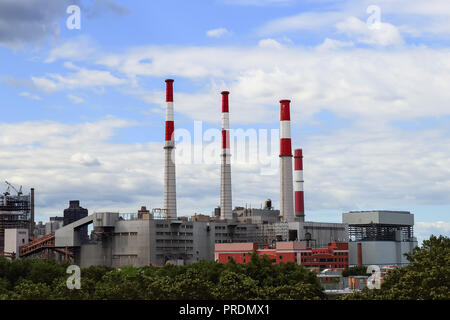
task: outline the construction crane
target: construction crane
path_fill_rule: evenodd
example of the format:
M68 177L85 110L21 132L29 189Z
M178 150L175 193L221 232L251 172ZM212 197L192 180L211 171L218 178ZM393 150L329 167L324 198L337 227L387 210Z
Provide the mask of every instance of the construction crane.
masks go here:
M8 188L6 192L5 191L5 195L8 195L6 194L7 192L9 196L9 191L10 187L17 192L17 195L20 196L24 193L22 191L22 187L21 185L18 191L12 184L7 181L4 182L8 185Z
M6 196L10 195L10 191L9 193L10 189L10 187L9 184L5 192L4 193L5 198Z

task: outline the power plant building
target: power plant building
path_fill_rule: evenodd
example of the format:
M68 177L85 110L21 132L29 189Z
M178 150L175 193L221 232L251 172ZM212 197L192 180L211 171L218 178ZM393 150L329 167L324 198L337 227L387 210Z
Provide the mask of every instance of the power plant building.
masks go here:
M343 223L332 223L305 221L303 186L303 152L299 148L292 154L290 118L290 100L281 100L280 125L280 210L273 210L270 198L261 209L237 207L232 211L231 172L229 146L229 118L228 91L222 91L222 140L220 192L219 201L220 207L215 209L213 216L197 215L190 217L177 216L175 160L173 156L175 146L174 139L173 80L166 81L166 117L164 151L165 155L164 170L164 208L150 211L143 207L135 214L120 214L116 212L99 212L89 215L86 209L79 207L79 201L71 201L69 208L64 211L64 226L45 236L21 247L19 257L33 256L43 249L54 248L58 253L66 254L69 249L73 262L83 267L94 265L103 265L114 267L129 265L139 266L152 265L161 266L169 263L181 265L193 263L202 260L215 260L214 249L216 244L247 243L263 248L267 246L283 246L282 242L301 243L306 248L318 252L323 248L329 248L331 243L345 243L354 238L349 244L349 252L350 264L355 261L355 247L353 243L363 242L363 253L370 255L372 249L381 250L375 257L391 262L398 261L402 264L401 252L409 252L415 243L412 232L413 219L409 213L396 213L388 215L381 211L368 214L344 213ZM87 236L87 229L90 224L94 225L90 240ZM363 264L373 264L370 257L363 256ZM374 230L375 238L368 236L367 230ZM291 163L294 156L294 171Z
M409 263L404 254L411 253L418 244L413 232L414 220L414 215L406 211L353 211L342 214L342 222L349 225L349 237L350 265L358 265L362 266L377 265L404 265Z

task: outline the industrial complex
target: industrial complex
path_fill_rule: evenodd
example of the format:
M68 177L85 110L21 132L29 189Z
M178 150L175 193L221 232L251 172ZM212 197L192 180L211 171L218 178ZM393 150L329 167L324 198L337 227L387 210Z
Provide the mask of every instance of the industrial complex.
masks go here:
M221 173L219 205L211 216L201 215L183 217L177 216L176 179L176 169L173 151L175 147L174 134L174 80L168 79L166 83L166 113L164 155L164 209L147 210L144 206L135 213L125 214L114 212L96 212L89 215L88 210L81 207L79 201L70 201L63 217L53 217L46 225L34 222L34 189L27 195L23 195L21 189L11 196L9 188L0 198L0 254L12 258L43 257L62 260L68 259L82 267L101 265L116 267L127 265L142 266L148 265L161 266L170 263L180 265L193 263L203 259L227 262L230 257L239 263L248 263L250 252L255 251L261 256L266 255L275 263L292 261L312 268L325 269L343 269L352 265L402 265L407 263L403 253L411 252L418 243L413 233L414 217L410 212L378 211L343 212L341 223L307 221L304 204L302 149L293 150L291 141L290 100L280 100L280 210L275 210L270 199L261 209L236 207L233 210L230 153L229 91L222 91L222 132ZM92 225L92 232L88 234L88 225Z

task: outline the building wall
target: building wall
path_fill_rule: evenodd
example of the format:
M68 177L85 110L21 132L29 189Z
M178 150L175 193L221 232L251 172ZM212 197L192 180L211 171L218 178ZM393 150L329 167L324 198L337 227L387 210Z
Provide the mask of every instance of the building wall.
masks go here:
M277 242L275 248L259 249L257 244L242 243L216 244L215 249L215 259L221 263L227 263L231 257L237 263L247 263L251 261L250 255L255 250L260 257L267 256L274 264L292 262L303 265L310 268L318 268L323 269L327 268L336 269L342 269L348 267L348 247L347 243L330 243L327 248L315 249L306 247L306 242Z
M414 225L414 215L407 211L387 211L382 210L378 211L358 211L343 213L342 216L342 222L352 225L364 224L368 224L372 223L377 224L387 224L410 225Z
M144 266L150 264L150 250L149 245L150 241L149 232L149 220L134 220L130 221L118 221L115 226L112 242L112 266L116 268L125 265Z
M25 244L28 243L28 229L7 229L6 228L5 233L4 252L12 253L16 253L16 257L18 256L19 248L20 246Z
M297 239L287 239L285 240L298 241L308 241L308 246L313 247L322 248L327 247L329 243L336 242L348 242L348 225L341 223L332 223L312 222L306 221L308 222L293 222L289 223L289 230L297 230ZM307 240L310 238L312 240Z
M238 242L266 244L268 239L280 232L287 239L281 239L287 242L288 231L291 225L285 223L278 228L277 223L273 229L271 225L261 225L246 223L218 221L197 221L154 219L124 220L115 220L107 225L101 218L108 218L111 214L94 213L94 215L79 221L74 224L86 223L83 220L93 220L94 226L110 229L111 235L98 241L103 243L81 245L79 255L82 265L103 264L108 266L117 267L128 265L142 266L150 264L160 266L170 263L180 263L181 259L185 265L205 259L211 261L215 259L214 248L215 244ZM337 242L342 238L347 239L345 232L345 226L341 224L302 222L297 222L292 225L302 232L309 231L320 240L314 245L323 244L326 248L329 242ZM79 243L78 239L73 240L77 233L73 227L64 227L57 231L55 243L67 243L71 241L75 244ZM300 258L291 252L283 252L277 256L273 254L273 258L277 261L296 261Z
M416 241L361 241L362 251L362 264L366 266L373 265L403 265L409 263L403 253L412 253L413 248L418 245ZM349 242L349 251L350 265L357 265L357 242Z

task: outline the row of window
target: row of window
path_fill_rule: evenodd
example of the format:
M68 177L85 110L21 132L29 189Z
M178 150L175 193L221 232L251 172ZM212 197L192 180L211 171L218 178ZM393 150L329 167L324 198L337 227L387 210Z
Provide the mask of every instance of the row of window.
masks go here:
M168 236L191 236L194 234L191 232L156 232L156 235L163 236L163 235Z
M326 259L322 258L320 259L314 258L310 258L308 259L304 258L303 257L302 262L346 262L347 259L331 259L333 258Z
M117 232L113 234L116 236L136 236L137 234L137 232L125 232L119 233L121 232Z
M165 243L163 242L168 243L193 243L193 240L179 240L169 239L171 240L156 239L156 243Z
M157 225L156 223L156 228L168 228L169 226L168 224L158 223ZM186 229L193 229L193 225L191 224L183 224L185 225L181 225L180 227Z
M193 250L193 247L170 247L166 246L162 247L160 246L158 247L157 245L156 249L159 250L184 250L182 251L187 250Z
M224 237L231 236L231 234L227 233L215 233L216 236L223 236Z

